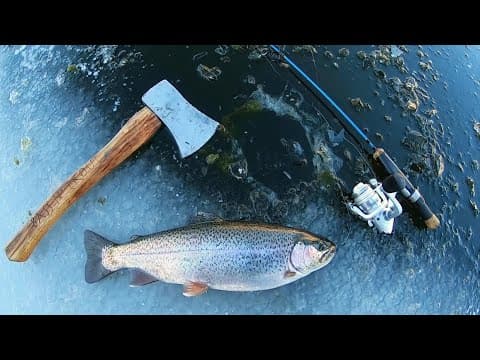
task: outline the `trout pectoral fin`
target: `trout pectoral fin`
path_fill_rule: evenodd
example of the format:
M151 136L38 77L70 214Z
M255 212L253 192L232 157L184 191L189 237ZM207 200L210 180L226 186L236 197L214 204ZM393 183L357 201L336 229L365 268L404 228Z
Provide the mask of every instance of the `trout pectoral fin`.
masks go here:
M296 272L291 271L287 270L284 274L284 278L287 278L292 277L296 275Z
M184 284L183 291L183 295L189 297L196 296L200 295L204 293L208 290L208 285L203 283L195 282L186 282L188 283Z
M137 269L133 269L132 272L132 278L130 284L131 287L136 287L145 285L158 281L158 279L149 274Z

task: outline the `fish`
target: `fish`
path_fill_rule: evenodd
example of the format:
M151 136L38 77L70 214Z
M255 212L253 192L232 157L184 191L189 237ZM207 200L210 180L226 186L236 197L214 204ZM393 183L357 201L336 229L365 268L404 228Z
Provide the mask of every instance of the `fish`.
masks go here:
M273 289L296 281L329 264L336 253L336 245L328 239L304 230L273 224L233 221L201 216L196 221L186 226L143 236L135 236L126 244L117 244L90 230L84 232L84 241L87 257L85 268L85 282L94 283L121 269L131 269L132 273L131 286L142 286L159 281L183 285L183 296L196 296L205 293L209 288L227 291L255 291Z

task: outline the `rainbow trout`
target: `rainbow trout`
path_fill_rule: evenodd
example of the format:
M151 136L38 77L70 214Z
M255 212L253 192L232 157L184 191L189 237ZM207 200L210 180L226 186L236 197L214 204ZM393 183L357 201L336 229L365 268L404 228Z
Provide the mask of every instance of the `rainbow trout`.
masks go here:
M160 280L168 283L183 284L183 296L194 296L202 294L209 288L230 291L251 291L271 289L282 286L297 280L327 265L335 255L336 247L329 240L302 230L277 225L217 220L198 223L188 226L144 236L136 236L127 244L116 244L89 230L85 231L85 246L87 254L85 273L86 282L93 283L120 269L131 268L133 273L130 286L141 286Z

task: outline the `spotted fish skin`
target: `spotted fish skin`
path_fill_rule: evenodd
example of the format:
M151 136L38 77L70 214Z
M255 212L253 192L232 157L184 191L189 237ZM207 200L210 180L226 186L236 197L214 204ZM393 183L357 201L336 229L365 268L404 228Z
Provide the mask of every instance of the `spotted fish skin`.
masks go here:
M213 289L233 291L250 291L272 289L293 282L328 264L335 253L335 245L328 240L302 230L276 225L223 221L210 221L139 237L129 243L120 245L104 244L101 249L101 267L106 274L124 268L139 269L153 278L164 282L180 284L197 283ZM320 243L330 251L324 261L310 271L298 271L292 262L292 252L297 243L316 243Z

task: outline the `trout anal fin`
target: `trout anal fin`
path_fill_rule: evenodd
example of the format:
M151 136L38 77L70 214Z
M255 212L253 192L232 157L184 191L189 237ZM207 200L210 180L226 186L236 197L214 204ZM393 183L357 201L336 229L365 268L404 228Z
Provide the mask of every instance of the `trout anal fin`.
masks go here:
M202 294L206 292L208 289L208 285L203 283L197 282L192 282L188 281L188 282L184 284L183 291L183 295L187 297L197 296Z

